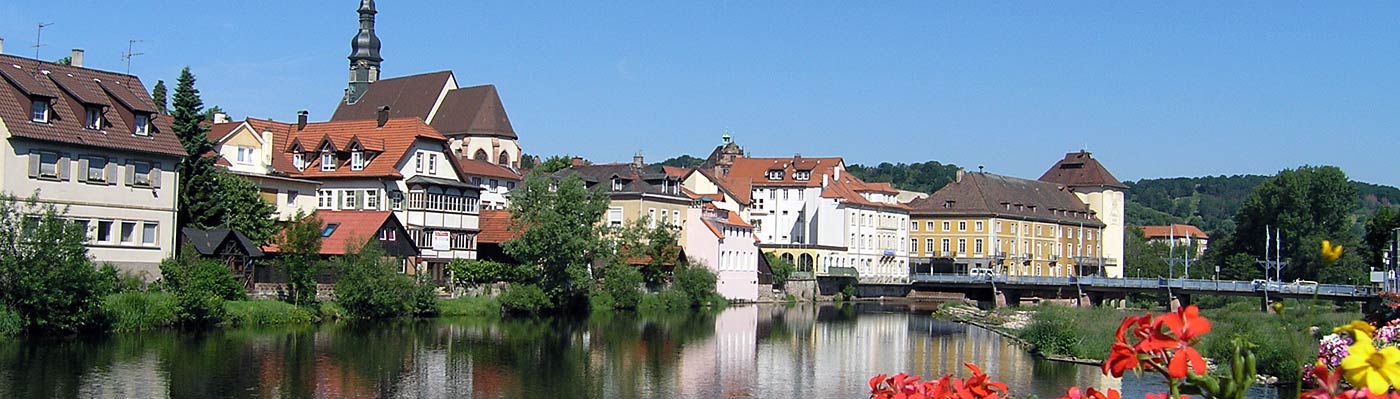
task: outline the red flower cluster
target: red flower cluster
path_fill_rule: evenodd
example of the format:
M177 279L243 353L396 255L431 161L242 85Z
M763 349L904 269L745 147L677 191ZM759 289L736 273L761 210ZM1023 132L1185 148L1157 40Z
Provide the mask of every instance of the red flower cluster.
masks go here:
M1344 390L1340 382L1342 375L1342 370L1329 371L1324 365L1317 364L1306 373L1317 387L1313 389L1305 391L1300 394L1300 399L1400 399L1400 392L1393 391L1383 394L1373 394L1366 388Z
M1187 378L1188 370L1197 375L1205 375L1206 363L1198 351L1192 346L1199 336L1210 331L1211 327L1209 320L1200 316L1198 308L1192 305L1176 312L1165 314L1155 318L1150 314L1126 317L1116 333L1117 342L1113 343L1107 360L1103 366L1104 373L1120 378L1126 370L1154 369L1159 371L1165 366L1167 377L1175 379Z
M964 365L973 371L973 376L965 380L954 378L950 374L934 381L922 381L920 376L910 376L902 372L888 378L884 373L869 379L872 399L997 399L1007 397L1008 387L1003 383L992 380L976 366L970 363ZM1094 399L1118 399L1115 397Z
M1121 394L1118 390L1110 389L1106 392L1100 392L1091 387L1085 392L1081 391L1078 387L1071 387L1066 394L1060 399L1121 399Z

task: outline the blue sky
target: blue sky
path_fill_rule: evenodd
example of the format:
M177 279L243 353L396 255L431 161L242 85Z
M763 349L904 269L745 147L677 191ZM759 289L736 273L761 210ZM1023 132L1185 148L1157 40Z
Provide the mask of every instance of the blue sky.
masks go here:
M1400 120L1400 3L1358 2L854 2L734 1L654 2L380 1L377 28L384 45L384 77L452 69L461 85L496 84L527 153L581 155L598 162L629 160L640 149L651 162L684 153L704 157L727 128L753 155L840 155L850 163L941 161L1034 179L1067 152L1087 147L1120 179L1272 172L1305 164L1337 164L1356 180L1400 186L1396 165ZM355 34L357 1L123 2L8 1L0 3L0 32L7 53L33 56L35 23L46 22L41 59L58 59L76 47L85 48L87 66L120 71L128 39L141 39L131 69L150 87L158 78L172 83L182 65L193 68L206 105L219 105L233 115L294 120L297 109L309 109L313 120L328 119L345 86L350 38ZM103 13L73 12L91 7Z

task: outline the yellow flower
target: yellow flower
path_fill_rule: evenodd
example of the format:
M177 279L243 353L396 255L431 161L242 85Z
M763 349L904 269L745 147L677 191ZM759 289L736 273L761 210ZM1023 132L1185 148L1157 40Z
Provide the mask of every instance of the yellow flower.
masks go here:
M1354 320L1348 324L1334 328L1334 333L1350 333L1354 336L1365 335L1368 337L1372 337L1376 329L1374 326L1361 320Z
M1355 387L1366 387L1372 392L1387 392L1392 386L1400 386L1400 349L1391 346L1378 350L1373 346L1372 339L1365 335L1358 335L1354 344L1349 347L1349 355L1343 359L1340 365L1348 382Z
M1321 252L1324 264L1328 264L1329 265L1334 263L1341 257L1343 250L1343 246L1339 245L1333 246L1328 239L1327 240L1322 241L1322 250Z

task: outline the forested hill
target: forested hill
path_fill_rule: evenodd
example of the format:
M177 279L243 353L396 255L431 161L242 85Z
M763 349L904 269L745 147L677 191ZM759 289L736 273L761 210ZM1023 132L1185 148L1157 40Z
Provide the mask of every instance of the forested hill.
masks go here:
M857 164L847 165L846 171L867 182L888 182L898 189L928 193L935 191L954 180L959 167L953 164L945 164L935 161L928 161L920 163L908 164L903 163L893 164L886 162L873 167Z
M1157 225L1173 223L1184 223L1196 225L1212 235L1231 234L1235 228L1232 218L1255 187L1271 177L1258 175L1243 175L1223 176L1150 179L1124 182L1129 188L1126 192L1126 222L1130 225ZM1400 188L1353 181L1358 193L1359 208L1355 212L1355 222L1362 223L1382 205L1400 205Z

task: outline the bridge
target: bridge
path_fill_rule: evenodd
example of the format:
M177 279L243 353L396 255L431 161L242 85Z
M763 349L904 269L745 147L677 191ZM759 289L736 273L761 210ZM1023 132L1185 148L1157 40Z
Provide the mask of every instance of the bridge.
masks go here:
M1098 306L1105 299L1122 298L1129 293L1156 293L1169 294L1182 305L1189 303L1192 295L1218 295L1259 297L1266 300L1289 298L1340 301L1373 302L1378 298L1380 291L1377 287L1352 285L1324 284L1302 281L1292 283L1260 280L1248 281L1151 278L1109 278L1088 276L1076 277L1055 277L951 274L910 274L910 286L913 290L964 293L971 299L990 302L986 305L999 306L1019 304L1022 297L1036 296L1058 298L1077 298Z

